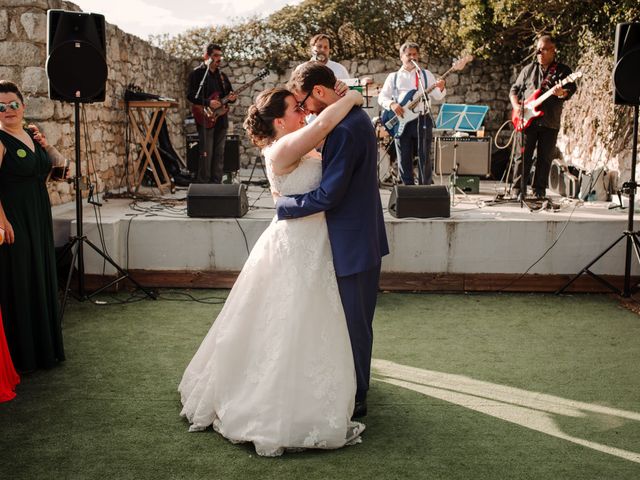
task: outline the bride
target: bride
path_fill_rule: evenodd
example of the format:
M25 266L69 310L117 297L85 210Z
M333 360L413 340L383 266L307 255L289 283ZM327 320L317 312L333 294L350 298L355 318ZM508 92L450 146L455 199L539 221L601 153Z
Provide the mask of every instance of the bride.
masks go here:
M253 442L257 453L264 456L277 456L288 450L307 448L333 449L358 442L365 425L351 421L356 389L355 371L348 331L337 285L324 212L298 219L272 222L254 246L223 308L186 370L179 386L183 408L181 413L191 424L190 431L203 430L210 426L232 442ZM311 123L305 126L305 112L288 89L276 88L263 91L249 109L244 125L254 144L262 148L273 196L305 193L318 187L322 174L321 157L314 149L362 98L358 92L350 91L340 100L327 108Z

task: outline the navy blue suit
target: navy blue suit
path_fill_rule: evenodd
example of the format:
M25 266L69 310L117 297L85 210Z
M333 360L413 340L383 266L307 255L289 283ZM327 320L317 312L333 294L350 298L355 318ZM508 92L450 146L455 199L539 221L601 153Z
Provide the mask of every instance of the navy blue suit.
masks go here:
M373 126L369 118L361 108L355 106L326 138L322 154L323 174L320 185L316 190L300 195L278 198L276 209L279 220L304 217L321 211L325 212L335 269L353 351L357 382L356 401L364 400L369 386L371 356L373 337L372 324L376 301L382 256L389 253L378 186L377 169L377 145Z

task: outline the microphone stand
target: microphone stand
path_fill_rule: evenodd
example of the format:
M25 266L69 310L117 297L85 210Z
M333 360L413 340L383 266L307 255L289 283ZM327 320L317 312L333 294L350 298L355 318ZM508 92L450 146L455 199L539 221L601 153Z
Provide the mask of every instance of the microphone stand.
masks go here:
M521 140L520 149L521 167L520 190L520 204L521 208L524 208L525 202L526 192L525 169L526 165L525 158L525 130L523 127L520 133L520 142ZM523 95L520 101L520 125L523 126L524 120L524 110L525 100Z
M417 62L411 59L411 63L415 66L423 104L425 110L418 117L418 126L417 124L418 132L418 153L421 149L425 158L425 163L424 168L420 169L420 157L418 160L419 170L419 179L425 180L426 172L426 168L431 168L429 152L426 152L426 135L421 134L421 124L423 121L426 128L426 117L431 113L431 106L426 90L423 79L422 71ZM427 163L427 157L429 157L429 161Z

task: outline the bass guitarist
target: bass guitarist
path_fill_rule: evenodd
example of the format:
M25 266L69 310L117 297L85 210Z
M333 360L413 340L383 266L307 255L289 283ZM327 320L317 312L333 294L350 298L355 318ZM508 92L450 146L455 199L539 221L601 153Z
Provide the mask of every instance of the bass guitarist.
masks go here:
M386 79L378 97L378 102L383 109L393 111L398 117L402 118L405 112L403 106L408 103L407 95L415 91L414 97L434 85L437 86L429 92L428 97L435 101L441 101L446 95L445 83L444 79L437 79L429 70L416 68L420 57L419 45L412 42L405 42L399 50L402 67L396 72L390 74ZM433 121L430 114L428 105L420 101L417 107L420 111L418 117L407 123L401 134L395 138L395 143L401 180L404 185L414 185L413 158L417 150L419 164L418 181L419 185L428 185L433 183L433 169L430 153L433 134Z
M227 75L219 69L223 58L222 49L218 44L210 43L206 47L203 57L204 61L189 74L187 98L192 103L198 131L200 152L196 182L201 183L221 183L223 176L224 153L228 124L227 112L228 108L225 104L235 102L236 96Z
M550 167L556 147L556 142L560 126L561 115L564 103L576 92L575 82L568 83L563 87L558 84L573 72L568 66L556 61L556 44L550 35L543 35L538 38L536 46L536 61L522 69L510 91L510 100L514 110L512 118L520 118L523 107L521 103L533 97L536 92L543 93L552 89L554 93L537 108L543 114L532 119L530 124L524 129L524 149L520 149L515 159L515 173L512 192L516 198L521 196L522 155L524 157L525 187L529 184L534 150L538 150L533 184L535 196L539 199L545 198Z

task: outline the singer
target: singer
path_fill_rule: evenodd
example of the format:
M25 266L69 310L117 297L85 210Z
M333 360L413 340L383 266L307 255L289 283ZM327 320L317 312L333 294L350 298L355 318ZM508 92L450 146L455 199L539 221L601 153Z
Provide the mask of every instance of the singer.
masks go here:
M325 34L322 33L315 35L310 39L311 59L313 61L317 61L332 70L337 80L342 80L350 78L350 76L346 68L342 65L334 61L330 60L331 50L331 38Z
M201 183L221 183L223 176L224 152L228 127L228 108L227 103L233 103L237 99L227 75L220 70L221 63L223 58L222 48L217 44L211 43L206 46L203 56L204 61L189 74L187 97L193 106L192 110L197 124L200 154L196 182Z
M416 96L425 95L425 101L421 102L418 107L420 111L418 117L408 122L400 135L394 139L398 161L400 178L404 185L415 185L413 166L414 151L418 153L418 184L423 185L433 184L433 169L430 153L433 134L433 122L430 112L430 100L441 101L446 95L445 83L444 79L437 79L430 71L419 67L420 53L419 46L412 42L406 42L399 48L400 58L402 64L401 68L387 77L378 97L378 102L383 109L393 111L400 119L405 115L403 106ZM427 95L423 94L433 84L437 86Z

